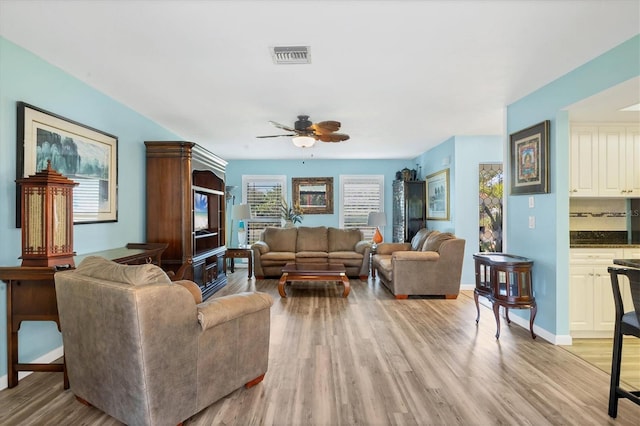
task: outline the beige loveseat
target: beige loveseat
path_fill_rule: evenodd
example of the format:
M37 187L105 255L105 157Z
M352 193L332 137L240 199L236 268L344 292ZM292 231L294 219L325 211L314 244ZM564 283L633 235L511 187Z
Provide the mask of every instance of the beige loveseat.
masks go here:
M76 269L55 273L55 284L66 366L71 390L76 396L128 425L177 425L243 385L250 386L259 382L267 371L272 298L266 293L242 293L210 299L202 304L198 286L191 281L171 282L162 269L152 264L131 266L118 264L99 257L87 257Z
M287 263L338 263L344 265L348 276L353 277L357 276L364 280L368 279L370 263L370 242L363 240L362 232L358 229L342 229L321 226L315 227L301 227L281 228L269 227L264 230L260 240L252 245L254 260L254 269L256 278L282 276L281 268Z
M400 300L409 296L427 295L444 296L448 298L457 298L460 288L460 283L464 253L465 240L457 238L452 233L442 233L433 230L421 229L414 237L410 243L383 243L378 245L376 253L373 257L373 266L381 282Z

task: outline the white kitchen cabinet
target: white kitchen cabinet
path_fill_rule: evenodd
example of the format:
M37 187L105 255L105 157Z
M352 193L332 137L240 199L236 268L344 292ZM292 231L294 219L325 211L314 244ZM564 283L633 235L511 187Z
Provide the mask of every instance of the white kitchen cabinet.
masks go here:
M637 197L640 192L640 128L635 125L597 125L572 125L570 147L570 196L575 197Z
M607 268L613 265L613 260L624 256L624 249L610 248L601 249L571 249L570 256L570 331L573 338L587 337L611 337L614 326L615 309L610 278ZM622 285L628 287L628 281Z
M595 126L573 126L571 131L570 152L570 195L576 197L589 197L598 195L598 128Z
M627 127L626 132L626 162L627 182L626 186L627 196L635 198L640 197L640 127Z

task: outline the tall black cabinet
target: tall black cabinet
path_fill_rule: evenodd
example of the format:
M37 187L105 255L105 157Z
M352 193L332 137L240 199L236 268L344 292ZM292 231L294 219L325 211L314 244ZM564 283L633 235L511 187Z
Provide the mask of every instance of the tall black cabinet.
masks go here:
M395 180L393 183L393 242L409 242L418 231L426 226L426 191L425 181L413 181Z

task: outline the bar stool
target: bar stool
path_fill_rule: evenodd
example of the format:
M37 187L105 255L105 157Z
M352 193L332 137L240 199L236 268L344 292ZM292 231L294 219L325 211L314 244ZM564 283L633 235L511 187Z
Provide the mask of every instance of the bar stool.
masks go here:
M608 270L610 274L614 298L615 308L616 313L614 335L609 402L608 413L610 417L617 418L618 400L621 398L627 398L636 404L640 405L640 391L625 390L620 387L620 375L623 339L623 335L631 335L640 338L640 269L633 269L613 267L609 267ZM628 277L631 287L631 291L634 307L634 311L625 313L624 310L619 281L619 275L624 275Z

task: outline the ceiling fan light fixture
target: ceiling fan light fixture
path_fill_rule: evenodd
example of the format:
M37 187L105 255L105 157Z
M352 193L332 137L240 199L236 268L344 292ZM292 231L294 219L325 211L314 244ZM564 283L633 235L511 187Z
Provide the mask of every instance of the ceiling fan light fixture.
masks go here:
M307 148L311 147L315 144L316 140L314 137L306 136L297 136L292 138L292 140L293 144L297 147L303 148Z

